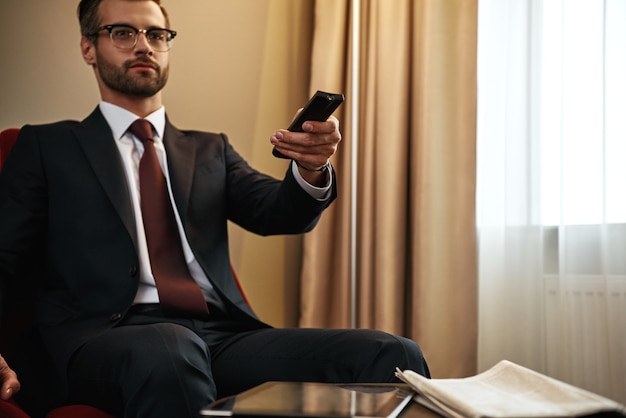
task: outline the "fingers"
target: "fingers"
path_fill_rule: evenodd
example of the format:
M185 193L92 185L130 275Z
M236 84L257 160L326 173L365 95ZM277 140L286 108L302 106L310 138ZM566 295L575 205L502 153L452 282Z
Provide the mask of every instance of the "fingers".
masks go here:
M16 393L20 390L20 384L16 374L8 365L3 357L0 354L0 381L2 384L0 390L0 398L3 400L8 400Z
M305 163L309 166L321 166L325 164L331 156L335 153L342 138L339 130L337 118L331 117L328 121L324 122L307 121L303 125L304 132L292 132L285 130L280 130L270 137L270 141L279 152L292 159Z
M272 137L271 141L278 151L290 158L298 160L302 157L317 159L325 161L329 159L336 151L337 147L337 143L331 140L306 138L308 136L300 134L296 137L288 133L278 132Z

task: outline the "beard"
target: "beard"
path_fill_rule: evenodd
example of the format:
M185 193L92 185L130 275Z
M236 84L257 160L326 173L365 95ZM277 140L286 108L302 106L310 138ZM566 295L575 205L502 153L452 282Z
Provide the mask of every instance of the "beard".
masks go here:
M145 98L153 96L163 88L167 82L169 71L168 67L163 69L151 60L139 58L131 61L127 61L120 66L117 66L106 60L102 55L98 54L97 63L97 69L104 84L109 88L113 90L127 95ZM129 70L130 66L139 61L149 63L156 66L154 71L141 72L136 76L129 74Z

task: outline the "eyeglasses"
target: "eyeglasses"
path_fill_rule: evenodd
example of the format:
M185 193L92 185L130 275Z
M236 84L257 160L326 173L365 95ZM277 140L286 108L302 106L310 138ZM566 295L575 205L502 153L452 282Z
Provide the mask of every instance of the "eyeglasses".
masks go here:
M163 52L168 51L171 47L172 42L177 33L173 30L161 28L143 29L138 29L129 25L105 25L100 27L93 33L89 36L96 36L100 31L105 30L109 32L111 40L114 46L120 49L133 49L137 43L139 33L143 33L151 47L156 51Z

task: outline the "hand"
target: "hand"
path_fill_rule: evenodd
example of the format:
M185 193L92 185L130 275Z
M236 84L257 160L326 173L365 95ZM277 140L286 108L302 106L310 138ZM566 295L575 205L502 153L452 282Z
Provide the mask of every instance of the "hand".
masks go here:
M309 171L314 172L328 163L331 156L336 152L338 145L342 138L339 129L339 121L333 115L326 122L306 121L302 127L304 132L291 132L287 130L280 130L270 137L270 141L275 147L280 152L285 156L298 162L299 166Z
M9 367L4 358L0 354L0 382L1 386L0 393L0 398L3 400L8 400L16 393L20 390L20 383L15 372Z

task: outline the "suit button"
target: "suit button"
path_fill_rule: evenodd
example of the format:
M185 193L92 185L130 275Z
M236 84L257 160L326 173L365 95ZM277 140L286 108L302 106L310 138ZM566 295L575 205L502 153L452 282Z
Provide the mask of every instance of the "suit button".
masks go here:
M131 277L135 277L137 275L138 271L138 267L136 265L132 265L129 270L129 275L130 273Z
M121 319L123 315L120 313L114 313L114 314L110 316L110 321L115 322L113 321L117 321Z

